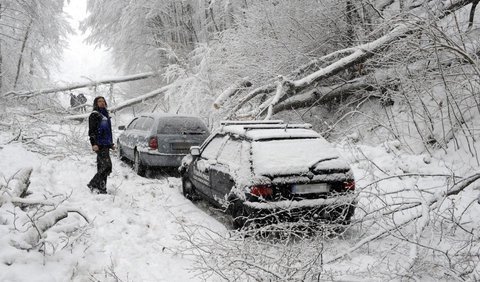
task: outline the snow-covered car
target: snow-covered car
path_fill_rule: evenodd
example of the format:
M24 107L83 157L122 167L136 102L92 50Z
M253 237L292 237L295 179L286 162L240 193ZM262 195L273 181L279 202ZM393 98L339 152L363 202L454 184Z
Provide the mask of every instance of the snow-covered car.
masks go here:
M120 125L119 129L124 131L119 136L117 140L117 154L120 159L126 158L134 163L133 167L136 173L140 175L144 175L147 168L154 167L179 167L181 163L182 158L189 153L190 147L200 145L209 135L209 131L203 121L199 117L153 113L139 116L133 119L126 128Z
M222 208L233 217L234 228L240 228L253 221L265 223L292 222L307 224L329 222L345 224L349 223L354 213L356 202L354 193L355 183L351 168L330 143L313 130L311 124L286 124L282 121L251 122L237 121L224 121L219 128L210 135L200 147L192 147L189 154L182 161L182 165L179 169L182 179L183 195L191 200L199 196Z

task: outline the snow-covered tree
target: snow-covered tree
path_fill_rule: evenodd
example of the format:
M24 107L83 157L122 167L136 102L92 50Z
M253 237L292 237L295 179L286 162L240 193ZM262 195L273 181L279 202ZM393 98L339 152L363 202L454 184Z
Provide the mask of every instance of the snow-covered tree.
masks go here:
M64 0L32 1L20 1L2 0L0 4L0 92L5 92L10 90L30 87L35 86L39 86L47 80L49 73L49 69L61 55L62 50L66 45L65 37L71 30L63 13Z

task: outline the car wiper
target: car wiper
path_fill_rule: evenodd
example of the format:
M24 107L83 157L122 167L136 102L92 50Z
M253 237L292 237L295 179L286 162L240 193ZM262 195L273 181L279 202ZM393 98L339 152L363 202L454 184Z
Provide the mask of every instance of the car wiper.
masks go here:
M338 157L331 157L329 158L321 159L312 164L309 168L309 171L314 171L312 170L316 167L315 166L322 162L331 160L338 159Z

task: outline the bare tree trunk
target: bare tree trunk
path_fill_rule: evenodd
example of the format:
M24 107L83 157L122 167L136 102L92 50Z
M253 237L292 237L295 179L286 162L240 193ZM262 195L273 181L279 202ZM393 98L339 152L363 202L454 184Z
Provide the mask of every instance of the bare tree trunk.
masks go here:
M354 45L356 34L355 28L354 28L358 22L359 16L355 6L353 2L349 0L347 0L345 10L346 8L346 10L347 32L346 32L348 40L348 46Z
M472 29L471 28L473 25L474 18L475 12L476 7L480 0L475 0L472 2L472 6L470 12L469 18L469 22L468 29Z
M14 84L13 88L16 89L16 85L17 86L20 73L22 66L24 53L26 46L27 41L29 37L29 32L30 34L31 26L33 21L31 18L30 21L27 27L22 45L18 62L17 67L16 75L15 77Z
M0 40L0 93L4 92L3 91L3 60L2 45ZM0 21L2 17L2 5L0 2Z

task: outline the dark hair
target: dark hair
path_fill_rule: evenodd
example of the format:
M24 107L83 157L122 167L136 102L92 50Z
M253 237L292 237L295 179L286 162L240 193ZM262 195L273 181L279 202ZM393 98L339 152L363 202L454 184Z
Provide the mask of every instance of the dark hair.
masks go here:
M107 106L107 104L106 99L102 96L98 96L94 98L93 105L93 110L97 110L98 111L99 109L97 103L97 102L99 99L103 99L105 102L105 106Z

